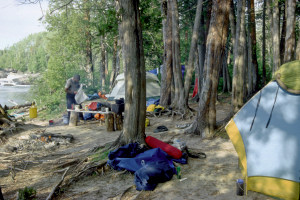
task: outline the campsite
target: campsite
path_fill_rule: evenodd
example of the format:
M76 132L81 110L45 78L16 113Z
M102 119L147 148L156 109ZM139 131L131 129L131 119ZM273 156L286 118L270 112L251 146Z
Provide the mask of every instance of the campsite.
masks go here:
M175 199L266 200L300 200L300 12L300 2L295 0L88 0L8 0L0 2L0 127L0 200L102 200L171 200Z

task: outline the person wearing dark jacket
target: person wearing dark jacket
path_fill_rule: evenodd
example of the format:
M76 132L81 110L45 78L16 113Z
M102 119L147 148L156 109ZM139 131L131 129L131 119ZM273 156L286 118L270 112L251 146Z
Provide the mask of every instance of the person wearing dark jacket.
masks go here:
M79 80L80 82L80 75L76 74L71 78L66 81L65 89L66 95L67 105L67 109L72 109L72 105L73 105L77 104L75 99L75 95L76 95L80 87ZM70 112L68 112L68 119L70 119Z

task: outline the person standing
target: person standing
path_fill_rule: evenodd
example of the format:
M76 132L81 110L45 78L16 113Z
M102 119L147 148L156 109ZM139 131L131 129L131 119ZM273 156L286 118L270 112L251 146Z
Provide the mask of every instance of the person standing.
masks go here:
M80 75L76 74L71 78L66 81L65 89L66 95L67 105L67 109L72 109L72 105L78 104L77 103L75 99L75 96L77 93L80 87L79 80L80 82ZM70 112L68 112L68 121L70 118Z

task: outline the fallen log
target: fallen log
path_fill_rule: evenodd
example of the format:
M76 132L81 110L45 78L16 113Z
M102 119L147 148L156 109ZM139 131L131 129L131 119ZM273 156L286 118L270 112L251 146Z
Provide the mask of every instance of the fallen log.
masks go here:
M29 107L33 104L29 103L25 103L27 104L23 104L11 106L5 106L5 109L8 110L17 109L25 107Z

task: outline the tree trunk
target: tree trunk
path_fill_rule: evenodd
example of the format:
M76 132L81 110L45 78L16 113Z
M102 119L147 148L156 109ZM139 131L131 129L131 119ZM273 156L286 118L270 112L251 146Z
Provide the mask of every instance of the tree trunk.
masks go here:
M281 4L285 4L280 7L284 9L280 12L283 14L282 26L281 30L280 45L280 63L283 64L284 62L285 46L286 29L286 13L287 1L283 1L285 2L280 2Z
M161 8L162 6L161 10L163 18L163 29L164 49L164 62L162 71L161 76L161 90L160 105L166 106L171 104L171 95L172 75L172 24L172 18L170 6L167 1L168 0L164 0L162 3Z
M204 15L202 15L201 20L201 26L199 36L200 36L199 39L198 51L199 57L199 68L197 69L198 71L199 76L198 81L198 95L199 97L201 93L201 89L204 82L204 72L203 74L204 68L206 43L205 22L204 24Z
M235 54L236 47L235 49L236 45L235 47L236 39L236 25L235 14L235 10L233 0L231 0L230 3L230 8L229 19L230 23L231 37L233 49L234 50L233 52L233 56L235 56L236 52Z
M105 58L105 51L104 36L101 36L101 54L100 69L100 75L101 79L100 77L101 83L101 90L104 91L105 89L105 61L106 63Z
M259 79L258 66L256 50L256 28L255 15L255 11L254 0L250 0L250 29L252 52L252 57L251 62L252 60L253 74L253 87L254 91L258 91L259 89Z
M266 2L267 4L266 0L264 0L263 7L263 17L262 32L263 36L262 34L262 85L265 85L266 83L266 61L265 57L266 51L266 36L265 38L266 33L265 29L266 25Z
M192 76L194 69L194 65L195 53L197 46L199 34L199 30L201 17L202 13L202 8L203 0L198 0L196 12L196 16L195 17L191 43L189 54L188 62L186 67L187 71L185 78L184 86L185 102L188 106L189 92L191 86L191 82Z
M114 40L113 50L112 65L112 70L110 80L109 90L110 89L113 87L114 83L115 80L118 74L117 73L117 55L118 49L117 45L118 41L117 36Z
M247 21L248 23L247 28L247 44L246 42L247 50L247 60L246 60L248 68L247 71L248 76L247 81L248 81L247 84L248 88L247 93L247 97L249 97L252 95L253 91L253 71L254 73L252 62L252 51L251 34L251 10L251 4L250 0L247 0L247 7L248 13L247 11L248 16Z
M181 68L180 44L179 25L179 16L178 11L177 0L169 0L171 7L172 13L172 55L174 79L175 87L175 96L173 100L172 101L172 107L174 110L178 110L180 112L184 112L181 114L185 114L187 107L185 103L184 93L184 89L182 73Z
M233 51L236 53L234 61L233 77L232 90L232 104L234 108L234 112L237 112L242 106L244 102L244 85L245 63L244 50L245 38L245 0L240 0L242 1L238 1L237 8L237 19L236 36L235 49L237 50Z
M87 0L85 0L85 14L84 19L86 22L85 32L86 40L86 62L85 71L87 72L87 76L89 81L89 86L90 84L93 88L94 86L94 76L93 72L94 70L92 58L92 49L91 47L92 43L92 39L90 29L90 8L89 8Z
M286 16L287 21L286 22L286 29L285 46L284 63L290 62L290 61L294 60L295 44L295 20L296 12L295 14L296 8L296 0L286 0L287 5Z
M223 59L222 67L223 83L223 91L224 93L229 92L229 88L230 86L228 84L229 81L227 80L228 76L227 77L228 69L228 57L230 54L229 44L229 40L228 39L231 37L228 37L227 40L224 56Z
M229 17L230 0L214 0L213 2L211 19L209 31L206 46L206 56L205 63L207 71L205 75L205 83L202 90L199 102L199 108L197 116L194 122L186 132L192 132L196 134L202 134L203 137L210 137L213 135L215 124L208 124L215 119L210 119L207 117L216 117L208 113L216 113L211 111L215 108L215 104L219 74L220 67L222 63L228 30L229 21Z
M122 42L123 50L123 57L126 70L125 73L125 115L123 131L118 141L119 145L125 144L133 142L137 142L144 143L145 133L145 126L146 104L146 90L145 65L141 26L139 8L139 0L122 0L119 1L121 9L122 20L122 24L123 44Z
M272 21L272 30L273 48L272 46L273 52L273 75L275 71L277 71L280 66L280 34L279 29L280 31L279 24L279 13L278 0L272 0L273 12L272 16L273 20Z

